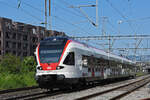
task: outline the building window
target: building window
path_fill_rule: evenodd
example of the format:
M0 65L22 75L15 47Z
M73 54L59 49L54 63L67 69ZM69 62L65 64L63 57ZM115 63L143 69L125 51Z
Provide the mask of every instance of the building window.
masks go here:
M33 37L32 40L33 43L35 43L39 40L38 39L37 37Z
M16 55L16 51L13 51L13 55Z
M7 48L10 48L10 44L7 40L6 43L5 47Z
M34 56L34 52L32 51L30 51L30 56Z
M23 52L23 56L27 56L27 52Z
M18 27L19 32L20 31L24 31L24 27L25 26L21 25L19 26Z
M75 59L74 52L70 52L67 56L64 61L64 64L69 65L75 65Z
M0 36L1 38L1 33L2 33L0 30Z
M18 43L17 46L18 49L21 49L21 43Z
M36 48L36 45L33 45L33 50L37 49Z
M16 43L14 42L13 41L12 48L16 48Z
M1 40L0 42L0 49L1 47Z
M20 40L21 40L21 34L17 34L17 39Z
M22 52L21 54L21 51L18 51L17 54L17 56L21 56Z
M16 33L13 33L13 34L12 38L15 39L16 39Z
M6 54L8 54L12 52L10 50L6 50Z
M29 37L27 35L23 35L23 40L25 41L29 40L27 38Z
M28 46L28 44L23 44L23 49L27 50Z
M9 32L6 32L5 38L8 39L10 38L10 36Z

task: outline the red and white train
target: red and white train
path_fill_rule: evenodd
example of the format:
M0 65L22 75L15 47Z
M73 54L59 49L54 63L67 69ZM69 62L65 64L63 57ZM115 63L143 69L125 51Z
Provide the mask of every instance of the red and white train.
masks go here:
M35 52L37 61L36 74L36 79L38 83L41 88L50 88L64 86L73 85L97 81L99 80L110 79L126 77L130 77L135 75L134 71L135 69L135 63L130 60L121 57L110 53L107 53L103 51L89 46L83 43L70 39L66 37L50 37L41 41L37 47Z

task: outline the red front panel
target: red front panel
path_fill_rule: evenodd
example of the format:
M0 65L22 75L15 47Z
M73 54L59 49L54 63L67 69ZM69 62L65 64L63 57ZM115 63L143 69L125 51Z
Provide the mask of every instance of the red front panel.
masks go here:
M46 63L42 63L39 65L41 65L43 70L56 70L56 68L58 65L58 63L49 63L51 64Z

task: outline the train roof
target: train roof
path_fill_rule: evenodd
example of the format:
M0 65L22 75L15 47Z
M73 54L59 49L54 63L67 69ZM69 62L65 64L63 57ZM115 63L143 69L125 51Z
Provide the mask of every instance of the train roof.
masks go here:
M52 37L43 38L45 39L41 40L41 42L46 41L53 41L54 39L59 40L69 40L69 37L65 36L50 36Z

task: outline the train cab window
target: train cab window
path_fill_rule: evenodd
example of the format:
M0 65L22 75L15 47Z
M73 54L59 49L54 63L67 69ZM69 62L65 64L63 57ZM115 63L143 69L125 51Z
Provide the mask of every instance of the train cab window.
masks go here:
M75 65L75 59L74 52L70 52L67 56L64 61L64 64L69 65Z

